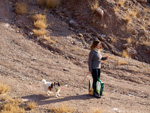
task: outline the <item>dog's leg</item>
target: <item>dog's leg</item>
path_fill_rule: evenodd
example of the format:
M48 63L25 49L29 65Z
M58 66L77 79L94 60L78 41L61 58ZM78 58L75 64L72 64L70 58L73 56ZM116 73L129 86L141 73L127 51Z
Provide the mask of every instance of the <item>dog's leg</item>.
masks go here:
M57 95L60 96L62 95L59 94L61 89L60 88L57 92Z

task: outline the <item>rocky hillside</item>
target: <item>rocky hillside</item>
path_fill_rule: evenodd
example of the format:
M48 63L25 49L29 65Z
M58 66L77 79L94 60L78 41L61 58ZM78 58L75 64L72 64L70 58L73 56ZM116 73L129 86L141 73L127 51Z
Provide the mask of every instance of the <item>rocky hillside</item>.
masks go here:
M18 105L26 112L47 113L54 111L52 108L66 104L69 108L73 108L72 112L79 113L90 113L94 112L111 113L149 113L150 109L150 81L149 52L149 13L149 4L140 3L135 0L126 0L123 2L120 0L106 0L97 2L90 0L87 3L87 0L64 0L56 5L49 6L47 2L38 2L35 0L7 0L1 1L0 8L0 82L10 86L10 91L4 94L0 94L0 112L8 112L9 109L4 109L6 104L11 100L3 97L8 95L14 99L21 99L22 103ZM91 75L83 81L88 71L87 63L90 45L94 39L98 39L102 41L103 47L102 52L103 56L110 56L107 61L102 62L102 70L101 79L105 85L103 96L99 100L88 95L88 82L91 77ZM49 81L59 81L62 89L60 98L55 98L54 95L46 96L41 81L43 78ZM37 102L37 108L30 110L25 107L26 103L32 101ZM103 15L95 11L100 6L100 11L104 11Z

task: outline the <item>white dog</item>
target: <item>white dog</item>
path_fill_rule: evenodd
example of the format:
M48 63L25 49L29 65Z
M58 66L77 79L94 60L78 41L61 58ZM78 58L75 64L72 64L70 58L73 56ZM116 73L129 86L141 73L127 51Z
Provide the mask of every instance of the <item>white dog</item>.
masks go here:
M52 94L52 90L55 94L55 98L56 97L60 96L59 91L60 93L61 88L60 90L60 86L59 82L47 82L44 78L42 81L44 84L44 88L48 96L50 95L51 92Z

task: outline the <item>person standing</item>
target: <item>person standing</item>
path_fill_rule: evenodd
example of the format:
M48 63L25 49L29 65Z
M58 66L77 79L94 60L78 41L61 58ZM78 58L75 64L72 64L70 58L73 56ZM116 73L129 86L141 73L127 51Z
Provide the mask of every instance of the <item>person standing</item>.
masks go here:
M93 81L93 87L94 93L93 91L93 96L97 98L100 98L100 95L97 93L96 88L96 84L98 80L99 77L100 79L101 69L101 60L105 60L109 58L107 57L102 57L100 50L101 46L101 42L99 40L95 40L95 42L94 40L91 46L91 50L89 54L88 67L89 65L89 73L93 74L92 75Z

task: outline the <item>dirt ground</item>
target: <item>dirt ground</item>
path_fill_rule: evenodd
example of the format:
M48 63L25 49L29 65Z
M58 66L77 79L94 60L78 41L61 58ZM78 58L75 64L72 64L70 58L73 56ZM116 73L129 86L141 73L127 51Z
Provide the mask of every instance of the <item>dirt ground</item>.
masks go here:
M53 25L53 29L50 33L52 39L56 39L57 41L56 47L60 49L63 53L56 53L45 48L40 45L35 41L24 35L21 30L12 25L12 21L13 16L10 17L9 14L1 13L0 24L0 82L7 84L11 87L11 92L10 90L9 95L15 98L21 98L24 102L30 101L34 101L38 104L37 108L31 111L26 111L32 113L47 113L49 108L49 107L63 105L61 104L66 104L75 108L75 112L80 113L91 113L95 110L101 109L103 113L149 113L150 111L150 68L149 64L143 63L132 59L128 59L115 56L109 53L101 53L105 56L109 56L108 60L102 62L102 68L101 79L104 83L104 90L103 95L99 100L89 95L88 94L88 82L91 78L91 74L83 81L84 78L87 74L88 70L87 61L88 57L89 49L84 48L79 39L73 38L74 34L65 23L58 19L52 15L50 16L51 22L55 22L57 19L57 24ZM59 81L63 89L60 91L61 96L57 98L54 97L54 95L46 96L41 81L42 79L46 79L48 81ZM119 64L119 61L124 61L128 63ZM76 42L76 45L72 44L72 42Z

